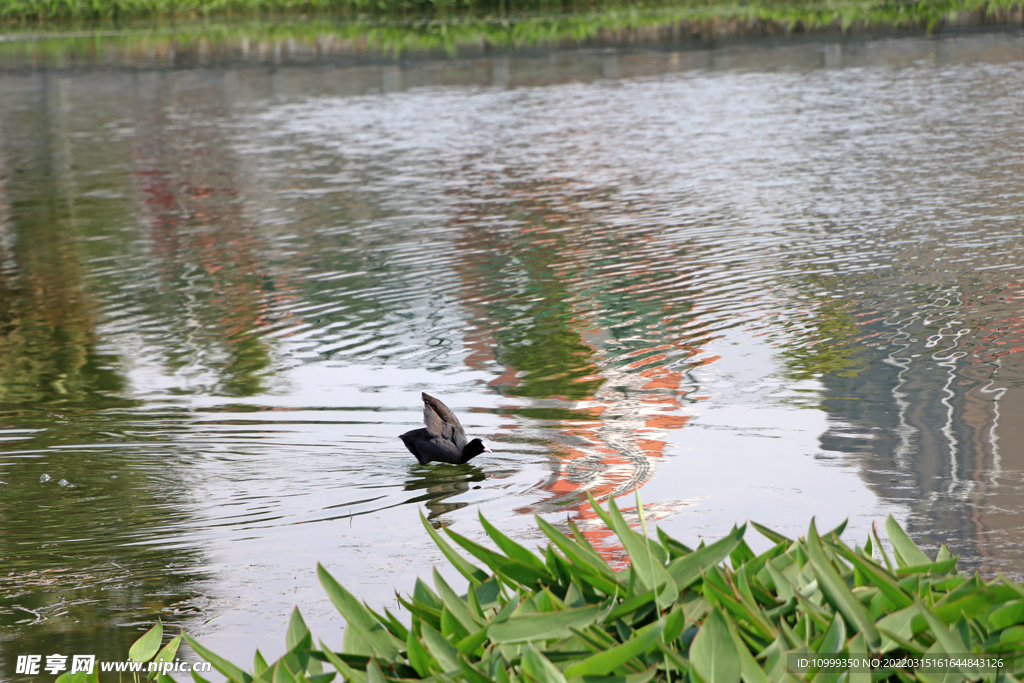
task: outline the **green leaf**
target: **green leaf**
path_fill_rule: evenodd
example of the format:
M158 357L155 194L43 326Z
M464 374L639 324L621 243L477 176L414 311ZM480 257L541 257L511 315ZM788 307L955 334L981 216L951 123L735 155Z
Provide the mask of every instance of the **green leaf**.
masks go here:
M789 538L751 520L751 525L760 533L776 544L782 543L791 544L794 542Z
M459 656L459 665L463 675L469 683L493 683L492 679L482 671L467 660L465 656Z
M510 617L501 623L492 623L488 628L488 636L496 643L520 642L568 637L572 635L571 628L582 629L594 623L598 616L600 609L598 605L588 607Z
M769 683L769 680L763 669L748 649L738 630L736 623L730 620L727 623L732 640L739 657L741 670L741 677L744 683Z
M819 654L839 654L846 641L846 634L845 623L839 615L836 615L826 631L823 638L816 651Z
M131 662L147 662L156 655L159 649L162 638L162 625L159 620L155 625L139 638L130 648L128 657Z
M257 648L254 658L253 672L257 677L269 668L269 667L265 659L259 650Z
M517 543L505 535L499 530L488 522L480 512L478 516L485 531L500 549L510 558L529 565L541 572L547 574L548 570L543 561L528 549Z
M913 542L891 514L886 517L885 527L894 551L899 567L931 564L932 560Z
M1017 600L1009 603L993 611L988 617L988 623L991 630L998 631L1014 625L1024 623L1024 600Z
M902 566L897 568L895 573L899 576L904 576L912 574L947 574L955 568L959 560L959 556L954 556L942 561L934 562L923 564Z
M429 654L415 634L415 628L410 628L408 634L406 644L407 659L410 664L422 678L428 677L433 661Z
M920 609L916 603L908 607L885 616L877 622L877 628L893 634L904 640L910 640L914 633L912 625L914 618L920 616ZM888 636L884 636L880 652L885 653L897 648L900 644Z
M414 601L434 610L439 614L443 606L443 602L440 598L421 578L417 578L414 588L413 595Z
M299 683L295 676L286 664L283 659L277 661L272 667L273 674L272 679L273 683Z
M535 514L535 519L538 525L559 550L561 550L570 561L578 566L590 568L595 572L608 578L612 581L618 583L615 573L603 558L594 551L571 541L557 529Z
M446 672L454 670L458 668L458 651L443 636L428 625L422 624L422 634L424 643L427 649L440 666L441 669Z
M566 679L560 670L556 667L542 654L531 645L528 644L523 651L521 663L521 669L523 673L543 683L566 683Z
M931 612L947 623L951 622L963 615L969 618L978 618L992 606L1003 604L1005 600L1004 596L998 594L990 589L979 587L969 593L958 595L959 589L952 591L944 598L931 606Z
M350 666L340 657L332 651L320 641L321 650L333 667L343 676L345 680L351 683L367 683L367 678L364 673L355 669Z
M863 634L858 634L848 641L847 650L850 658L862 660L866 658L868 653L866 643ZM872 679L870 671L860 668L849 670L847 679L847 683L871 683Z
M913 600L887 572L874 562L851 551L846 547L840 544L828 543L829 547L847 560L863 573L869 582L876 587L895 605L896 609L903 609L913 604Z
M876 523L872 522L872 535L875 540L878 550L887 569L890 573L894 573L894 569L882 544L879 536Z
M705 683L740 683L742 666L725 619L717 606L711 612L698 632L690 648L690 661Z
M394 661L398 656L401 643L384 628L373 616L367 608L345 589L318 563L317 568L318 578L332 602L346 620L346 630L351 629L373 649L375 655L389 662Z
M236 666L201 645L187 634L183 634L184 639L194 651L222 674L235 683L251 683L253 679L251 676Z
M467 636L460 641L455 643L456 649L467 656L476 651L488 638L488 628L485 627L474 633Z
M706 598L713 603L749 623L758 636L769 641L774 635L775 629L767 618L755 607L748 606L735 598L731 592L727 592L710 577L714 575L710 572L705 575L704 593Z
M613 622L618 619L629 614L636 612L646 604L655 600L654 590L650 590L646 592L624 600L615 606L604 619L609 622Z
M775 590L781 600L788 601L795 599L795 588L779 569L770 561L764 565L775 586Z
M657 645L659 649L666 658L666 664L669 664L682 673L689 672L690 668L690 664L675 648L668 645L661 641L657 641Z
M998 580L1005 586L1022 597L1024 597L1024 587L1018 585L1013 582L1001 574L997 574Z
M174 659L183 636L180 634L176 636L161 649L159 653L153 661L162 663L167 662L172 662Z
M298 608L299 607L295 607L291 615L288 630L286 634L286 649L291 650L310 632L304 621Z
M385 676L378 663L375 659L371 659L367 667L366 674L367 683L386 683Z
M423 525L435 543L446 557L459 572L474 586L482 583L488 578L487 574L468 561L456 552L437 532L429 522L425 516L420 511L420 518Z
M924 605L919 603L920 610L937 641L947 654L965 654L971 651L958 635L954 634L941 620ZM960 671L972 679L980 678L980 673L973 667L959 667Z
M565 669L564 675L569 678L577 676L607 675L634 657L647 651L656 646L656 642L663 629L663 622L657 621L635 632L631 638L622 644L592 655L581 661L573 664Z
M632 530L621 514L613 498L609 498L607 514L602 510L599 505L588 492L588 497L593 508L609 525L623 544L631 560L631 570L645 590L657 588L672 580L663 563L656 558L651 546L651 540ZM675 600L679 594L674 582L670 586L670 595L666 596L669 605ZM659 547L663 555L664 550Z
M383 617L372 610L370 610L374 617L388 629L390 633L403 642L407 636L407 628L385 607Z
M472 613L465 602L454 592L435 568L433 572L435 585L442 600L450 613L465 629L467 634L474 632L486 624L485 620Z
M490 550L485 547L446 528L446 532L451 538L468 552L483 562L495 573L501 574L503 578L510 579L524 585L528 585L538 582L550 582L554 579L545 565L539 569L530 564L503 556Z
M681 591L689 586L701 576L702 571L716 565L727 557L743 538L746 527L745 525L733 529L727 536L688 555L673 560L666 568L676 584L677 590Z
M855 596L825 554L812 519L807 536L806 549L820 588L833 607L839 611L851 626L864 633L867 642L872 649L880 644L880 636L874 625L874 620L861 602Z

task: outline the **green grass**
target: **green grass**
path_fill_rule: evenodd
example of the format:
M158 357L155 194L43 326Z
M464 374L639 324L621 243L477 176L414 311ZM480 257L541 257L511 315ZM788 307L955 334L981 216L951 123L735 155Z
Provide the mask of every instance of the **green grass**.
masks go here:
M351 11L310 17L266 15L269 7L301 9L308 5L289 0L229 0L0 0L0 17L6 19L7 40L0 40L0 63L87 63L98 55L115 53L130 61L133 55L185 53L203 44L230 51L242 45L276 45L285 40L315 50L325 43L342 49L375 50L396 54L409 51L442 50L453 53L463 46L509 48L547 44L581 44L589 40L608 36L637 35L671 26L683 35L720 35L768 26L783 30L842 29L880 27L910 27L930 30L946 21L959 21L965 16L1005 23L1020 22L1023 0L922 0L913 3L896 0L735 0L704 2L697 0L659 0L641 5L628 0L600 0L600 11L582 11L594 0L515 0L517 13L487 13L496 3L510 7L514 0L457 0L462 10L443 11L433 4L428 12L407 8L388 12L366 4L371 0L316 0ZM195 16L208 14L214 18L196 20ZM400 0L372 0L381 3Z
M292 18L321 17L332 21L374 18L419 23L440 19L442 24L477 23L521 23L530 15L542 14L547 21L570 15L606 15L614 21L630 22L629 16L660 16L661 23L731 19L768 22L804 29L824 26L933 24L945 18L966 13L995 20L1020 21L1012 12L1021 8L1023 0L862 0L858 1L802 0L0 0L0 20L9 26L28 25L106 24L137 21L170 22L217 19Z
M249 673L184 636L192 647L232 683L326 683L333 680L373 683L424 680L440 683L645 683L649 681L685 681L691 683L918 683L959 683L964 680L1015 683L1024 661L1024 587L1001 577L988 581L956 572L957 558L943 545L933 558L918 548L891 516L885 524L892 552L884 550L876 529L860 546L839 540L845 526L820 534L812 520L805 537L794 540L756 524L750 525L771 543L771 549L756 555L745 542L746 524L716 542L691 549L660 531L649 535L639 502L640 526L631 528L612 500L605 509L590 501L629 555L630 567L616 572L570 521L568 536L539 517L535 520L550 543L535 553L506 536L480 516L492 549L445 528L441 534L423 519L426 530L465 583L457 589L434 570L431 586L420 578L411 596L399 597L406 618L374 611L341 586L323 567L318 567L320 582L347 624L341 643L316 643L296 608L286 635L287 653L271 664L257 651ZM797 667L797 660L814 656L830 660L876 658L874 667ZM911 663L956 656L960 662L931 668ZM151 638L144 655L154 657L160 640Z

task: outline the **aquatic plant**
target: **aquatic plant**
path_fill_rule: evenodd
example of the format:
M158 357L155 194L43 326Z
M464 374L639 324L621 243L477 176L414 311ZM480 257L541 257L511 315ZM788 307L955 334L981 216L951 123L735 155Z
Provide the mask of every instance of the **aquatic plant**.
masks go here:
M320 566L317 576L346 623L340 651L321 642L318 648L296 608L287 633L288 653L268 664L258 651L250 674L185 636L194 650L234 683L325 683L338 675L323 668L330 663L345 680L363 683L409 680L476 683L688 681L710 683L762 683L778 681L934 683L981 679L995 683L1010 683L1024 661L1024 628L1024 587L1002 577L989 581L956 572L957 559L943 544L933 559L920 550L891 516L885 521L892 552L884 550L876 528L863 545L849 546L839 539L846 524L820 535L813 520L805 537L794 540L754 523L750 525L774 545L758 555L744 542L745 524L718 541L691 549L659 530L651 538L638 499L639 531L631 526L611 499L605 511L591 498L595 511L618 538L630 560L628 568L616 571L570 520L569 536L538 516L536 522L550 542L538 555L505 535L480 515L480 522L498 552L444 527L443 535L421 516L428 534L468 584L461 594L434 569L433 588L418 579L412 595L398 599L412 617L408 625L385 608L382 615L357 599ZM870 662L851 669L840 665L846 657ZM953 660L933 667L912 665L929 660ZM456 545L484 565L478 567L456 550ZM832 665L800 667L800 660L815 661Z

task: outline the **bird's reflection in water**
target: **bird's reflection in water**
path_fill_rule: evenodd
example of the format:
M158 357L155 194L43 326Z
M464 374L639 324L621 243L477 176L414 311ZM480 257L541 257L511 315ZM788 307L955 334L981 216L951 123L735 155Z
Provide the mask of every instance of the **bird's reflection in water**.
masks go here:
M433 465L413 465L410 469L410 475L405 484L405 491L424 491L421 495L409 499L406 503L414 503L423 502L428 510L428 520L432 520L446 513L465 507L468 503L462 502L445 503L444 501L469 490L474 483L483 481L485 477L484 470L469 463L460 465L437 464Z

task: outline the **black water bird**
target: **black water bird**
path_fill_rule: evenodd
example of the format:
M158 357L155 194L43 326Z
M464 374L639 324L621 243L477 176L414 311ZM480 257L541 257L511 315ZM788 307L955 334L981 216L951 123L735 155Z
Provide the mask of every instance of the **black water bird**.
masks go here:
M493 452L478 438L469 440L459 421L452 411L439 400L422 392L424 420L426 427L410 431L400 436L408 449L416 457L420 464L436 461L452 464L463 464L483 452Z

